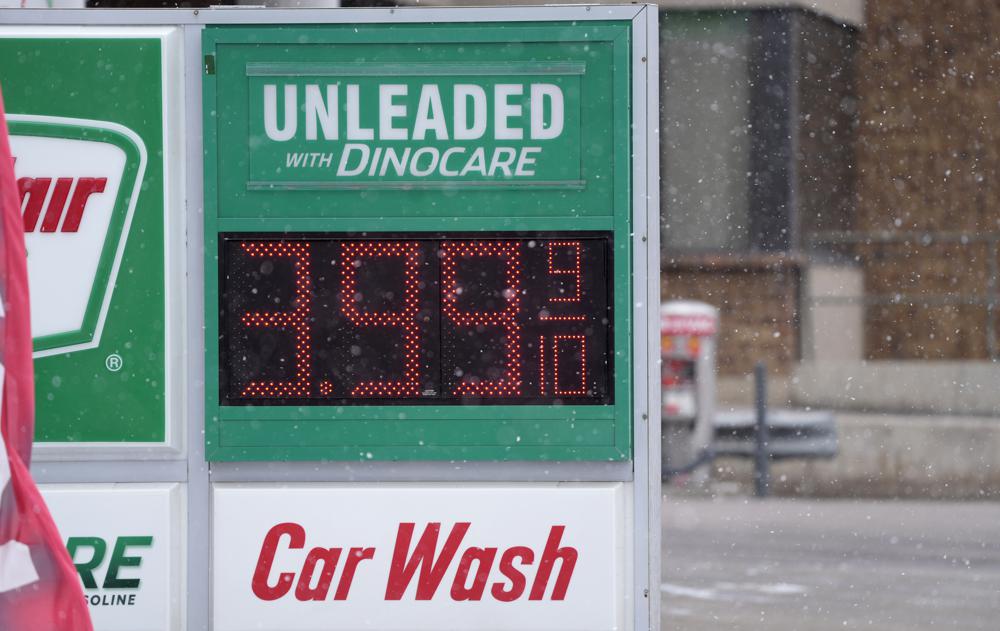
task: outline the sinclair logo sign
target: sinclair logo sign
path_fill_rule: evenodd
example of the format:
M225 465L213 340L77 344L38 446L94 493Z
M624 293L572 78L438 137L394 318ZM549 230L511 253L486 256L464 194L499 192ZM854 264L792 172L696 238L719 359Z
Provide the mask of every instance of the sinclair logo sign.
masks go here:
M460 63L441 64L319 63L311 64L274 62L247 64L250 95L250 189L284 188L347 189L362 187L421 188L512 186L582 188L580 156L580 82L586 66L578 62Z
M8 116L11 144L23 219L28 257L29 287L32 299L32 327L36 357L96 347L100 339L146 165L146 150L141 140L133 131L112 122L13 114Z

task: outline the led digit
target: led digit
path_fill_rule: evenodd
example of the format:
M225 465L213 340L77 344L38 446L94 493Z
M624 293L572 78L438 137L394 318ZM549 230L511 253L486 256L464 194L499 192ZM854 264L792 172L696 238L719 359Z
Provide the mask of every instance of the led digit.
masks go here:
M584 396L588 395L587 382L586 337L582 335L554 335L552 348L553 362L553 394L559 396ZM579 342L580 356L580 368L578 373L580 377L579 387L571 390L561 388L560 369L560 342Z
M400 327L404 333L404 377L400 380L378 381L365 381L357 384L351 391L351 397L420 397L420 328L418 320L419 302L419 279L420 251L419 244L411 242L381 241L342 242L340 259L341 277L340 304L342 313L357 327ZM358 290L358 270L362 265L375 264L384 258L404 258L404 291L402 308L397 311L365 311L360 308L361 294Z
M560 275L568 275L574 277L574 282L572 294L568 296L549 297L551 302L579 302L581 297L581 243L578 241L555 241L548 243L547 252L548 273L553 276ZM573 264L570 268L558 268L554 265L553 256L555 248L571 248L573 252L572 256Z
M290 381L251 381L242 391L243 397L285 398L309 396L310 389L312 357L311 338L308 321L310 316L311 304L310 288L311 284L309 263L310 253L308 242L242 242L241 247L245 254L252 258L290 258L294 259L295 291L294 307L290 310L273 311L245 312L241 318L242 325L249 328L268 328L291 329L295 336L295 379Z
M504 331L505 370L501 379L472 381L466 377L455 386L453 394L457 396L502 397L521 396L522 377L521 372L521 328L517 320L520 306L520 281L522 273L519 242L515 241L444 241L441 248L442 312L457 326L465 327L488 326L501 327ZM501 258L504 262L504 280L503 295L505 307L498 311L464 311L459 306L460 288L458 284L457 269L461 261L479 257Z
M540 336L538 345L539 357L539 393L541 397L547 395L546 380L545 344L545 336Z

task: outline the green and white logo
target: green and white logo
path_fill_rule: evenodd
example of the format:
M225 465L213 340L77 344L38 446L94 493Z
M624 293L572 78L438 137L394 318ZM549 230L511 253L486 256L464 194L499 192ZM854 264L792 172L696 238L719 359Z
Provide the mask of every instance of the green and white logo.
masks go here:
M147 162L146 148L137 133L117 123L58 117L10 114L8 119L28 255L29 286L32 302L31 320L36 358L99 346Z
M470 63L453 61L446 63L347 63L253 62L246 65L251 113L249 124L250 190L295 189L327 190L369 188L423 189L504 187L583 188L580 155L581 82L587 66L582 62L494 62Z
M91 607L106 606L134 606L141 587L142 580L138 573L142 565L144 548L150 548L153 544L153 536L119 536L109 543L105 538L94 536L68 538L67 549L83 584L86 600Z
M183 222L182 132L167 132L167 123L178 124L181 110L180 32L174 28L37 26L0 28L0 66L27 249L34 357L36 416L35 441L50 451L72 451L84 446L101 450L129 449L135 442L173 450L176 434L169 431L167 419L173 419L180 373L168 359L181 356L176 349L182 328L181 261Z

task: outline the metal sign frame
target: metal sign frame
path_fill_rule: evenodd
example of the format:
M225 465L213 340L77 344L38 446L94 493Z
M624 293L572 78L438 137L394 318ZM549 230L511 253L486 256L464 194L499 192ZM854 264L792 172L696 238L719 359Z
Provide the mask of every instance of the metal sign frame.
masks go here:
M210 566L212 514L211 489L216 482L584 482L588 481L625 482L631 490L628 533L633 572L626 595L627 629L659 629L660 537L660 480L659 317L658 13L654 5L614 5L492 8L320 9L100 10L0 10L0 24L89 26L178 26L183 38L184 109L182 119L183 155L187 237L184 261L174 261L173 273L186 281L182 293L187 325L182 356L172 358L184 372L186 397L176 426L180 450L167 455L137 446L100 454L86 450L59 453L57 460L40 453L32 468L37 480L44 483L179 482L186 486L186 552L182 570L186 597L179 628L201 631L211 629ZM204 429L204 234L200 214L204 206L202 126L202 29L209 24L238 25L499 22L548 21L626 20L632 22L631 85L632 107L633 309L634 335L631 344L634 359L632 428L633 460L624 462L488 463L387 462L327 462L321 468L310 462L207 463L201 434Z
M204 54L211 66L204 83L206 340L219 339L223 233L239 233L248 238L275 232L306 235L328 232L356 232L374 237L397 231L429 237L439 232L454 233L555 231L568 226L589 233L608 232L611 236L612 315L613 381L609 384L613 400L603 405L515 405L498 398L475 405L383 404L298 406L224 405L219 390L224 362L219 344L206 347L206 441L209 460L356 460L361 453L374 460L478 460L482 461L627 460L631 457L632 365L631 332L631 252L629 58L631 24L621 20L589 23L497 22L415 24L409 29L386 28L386 24L299 26L277 30L212 25L204 31ZM447 73L481 84L490 75L516 75L520 71L550 82L569 75L580 82L577 95L567 94L567 110L581 116L576 126L566 122L566 132L581 131L575 158L573 149L546 147L539 164L576 164L578 181L570 188L551 181L489 180L476 183L372 178L362 182L327 177L323 182L287 181L281 177L303 178L303 171L285 167L254 175L255 155L286 151L286 143L269 142L261 129L255 133L254 81L289 81L308 73L354 81L365 75L372 81L410 82L413 90L430 77L439 82ZM437 61L413 68L399 62L399 50L415 51L418 47ZM490 54L489 62L469 62L478 46ZM351 61L360 49L367 56L363 70ZM544 67L529 66L534 56L549 59ZM501 144L535 144L539 142L504 140Z

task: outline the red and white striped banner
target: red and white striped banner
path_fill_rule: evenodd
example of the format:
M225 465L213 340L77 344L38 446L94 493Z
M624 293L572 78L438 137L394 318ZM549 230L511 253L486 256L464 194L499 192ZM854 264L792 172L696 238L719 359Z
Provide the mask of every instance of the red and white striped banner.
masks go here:
M21 214L2 100L0 94L0 628L4 631L93 631L79 580L59 534L29 471L34 425L34 391L26 258Z

